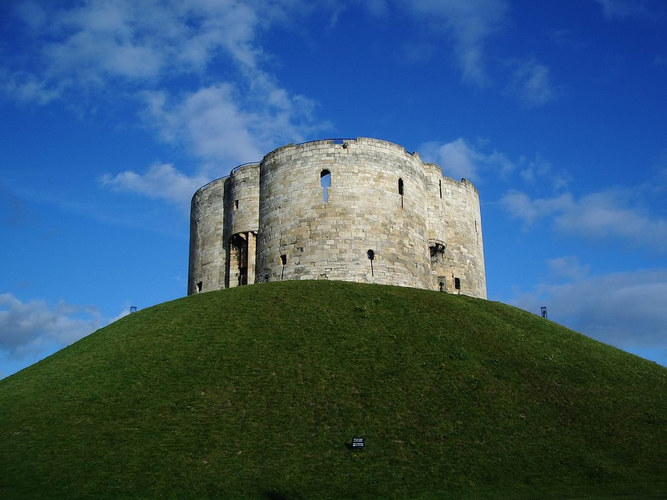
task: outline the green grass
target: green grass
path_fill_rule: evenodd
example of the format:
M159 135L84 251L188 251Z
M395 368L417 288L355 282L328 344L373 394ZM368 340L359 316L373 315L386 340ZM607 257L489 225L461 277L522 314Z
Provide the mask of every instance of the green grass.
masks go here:
M465 297L405 288L320 281L272 283L203 294L155 306L124 318L31 367L0 382L0 497L5 498L357 498L664 498L667 494L667 369L510 306ZM364 451L352 451L345 445L358 436L367 438Z

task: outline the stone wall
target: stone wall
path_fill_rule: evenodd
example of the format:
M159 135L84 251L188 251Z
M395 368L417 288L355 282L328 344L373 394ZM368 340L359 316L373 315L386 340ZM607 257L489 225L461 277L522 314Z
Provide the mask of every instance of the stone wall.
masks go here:
M460 182L444 177L438 165L423 163L418 155L392 143L374 139L360 138L355 140L335 141L329 140L287 145L266 155L262 162L235 169L229 176L201 188L192 199L189 293L253 283L289 279L329 279L416 287L486 297L479 199L475 187L464 179Z
M223 203L225 196L225 184L228 178L223 178L211 182L198 190L192 198L190 220L190 239L188 285L188 294L210 291L222 288L225 282L227 257L226 247L223 243L223 233L225 218Z
M234 170L229 177L229 187L226 192L225 205L225 211L227 215L228 224L226 230L230 236L237 233L253 231L257 231L259 222L259 163L253 163L244 165Z
M445 201L445 239L447 246L445 252L445 265L447 278L445 291L486 298L486 287L481 219L480 206L478 192L473 184L464 179L459 182L449 178L443 177L443 197ZM458 278L460 289L456 290L456 278Z
M425 178L419 161L400 147L383 141L361 139L340 144L323 141L287 146L268 154L262 162L260 180L260 219L257 260L257 281L269 281L284 279L329 279L430 288L431 274L426 237L426 219ZM322 182L323 171L331 175L325 203ZM403 195L398 192L401 180Z
M259 221L259 181L260 167L258 163L250 163L234 169L228 178L224 204L225 208L225 228L222 242L227 248L226 278L224 283L225 287L232 287L244 284L253 284L255 280L255 259L256 251L255 244Z

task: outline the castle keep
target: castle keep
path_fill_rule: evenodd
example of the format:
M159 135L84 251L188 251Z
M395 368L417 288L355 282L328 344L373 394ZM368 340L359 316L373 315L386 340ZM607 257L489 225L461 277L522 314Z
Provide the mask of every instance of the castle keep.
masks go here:
M475 186L464 179L458 181L444 176L439 165L422 162L417 152L410 154L401 146L377 139L360 138L341 140L325 140L284 146L269 153L258 163L245 164L234 169L229 176L217 179L197 190L192 199L191 214L188 294L275 280L324 279L386 284L437 290L486 298L486 287L479 198Z

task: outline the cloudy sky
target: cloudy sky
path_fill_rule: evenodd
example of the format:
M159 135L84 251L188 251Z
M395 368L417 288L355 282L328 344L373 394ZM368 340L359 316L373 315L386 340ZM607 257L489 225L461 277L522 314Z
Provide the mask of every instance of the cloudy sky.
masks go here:
M447 176L475 181L481 195L489 297L536 312L547 305L549 318L607 343L667 365L667 4L662 0L250 0L88 0L52 2L5 0L0 6L0 375L9 375L127 313L132 305L143 308L186 294L189 198L197 187L284 144L331 137L375 137L395 142L442 166Z

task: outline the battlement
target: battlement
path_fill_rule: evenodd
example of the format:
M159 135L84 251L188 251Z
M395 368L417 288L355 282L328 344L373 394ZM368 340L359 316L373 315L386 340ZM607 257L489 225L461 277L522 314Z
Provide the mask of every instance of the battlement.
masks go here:
M440 166L423 162L417 153L410 153L399 145L378 139L359 138L355 139L327 139L283 146L269 153L258 163L245 164L233 169L229 176L214 181L197 190L192 199L190 257L188 294L260 282L293 279L326 279L398 285L460 293L486 298L486 290L479 196L475 186L464 179L459 181L443 176Z

